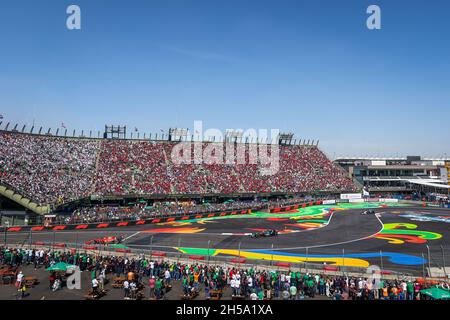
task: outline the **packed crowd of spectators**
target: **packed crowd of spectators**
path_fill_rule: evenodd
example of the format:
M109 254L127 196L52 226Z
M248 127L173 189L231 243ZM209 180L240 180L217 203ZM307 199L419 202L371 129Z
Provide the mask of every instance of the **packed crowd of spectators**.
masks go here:
M171 193L170 181L167 179L168 171L164 150L164 145L158 143L148 142L126 141L103 141L101 145L101 149L98 166L95 177L95 193L101 195L111 194L118 195L137 194L141 193L148 194L167 194Z
M146 287L148 297L159 299L163 298L167 288L176 285L181 286L181 291L184 296L194 296L203 293L200 298L209 299L212 291L228 292L233 297L238 297L251 300L268 300L272 299L297 300L319 296L337 300L417 300L424 299L420 291L431 286L421 281L416 281L400 279L386 280L375 278L337 276L302 272L293 270L279 271L227 265L189 264L179 262L150 259L142 254L136 257L116 256L112 255L106 256L70 251L57 251L38 249L0 248L0 266L7 266L14 267L18 270L26 265L33 265L35 270L42 266L47 268L59 262L63 262L78 266L81 271L91 272L92 286L99 286L102 290L108 277L124 277L124 298L128 298L132 289L140 285ZM23 272L18 272L16 284L19 288L24 277ZM55 274L51 274L49 280L50 288L54 288Z
M232 159L222 143L202 143L200 152L195 152L195 146L189 143L187 147L179 150L176 143L143 141L72 139L68 138L0 132L0 182L4 183L40 204L56 204L92 195L130 195L151 194L155 195L180 194L216 194L276 192L347 191L356 190L353 182L339 169L315 146L279 146L279 167L265 162L263 154L271 155L270 147L265 150L255 149L250 145L240 145L241 149L232 150ZM272 167L271 175L262 174L263 170ZM183 157L188 159L188 163L178 161Z
M266 152L271 159L270 147L262 151L258 149L254 150L247 145L243 152L243 159L238 158L237 154L233 153L235 157L234 162L229 162L228 156L223 149L224 144L214 143L204 143L200 152L195 152L195 145L188 143L184 148L174 149L176 145L171 143L129 142L103 142L96 187L97 192L101 194L114 193L123 193L125 185L125 193L178 193L183 194L234 193L285 192L329 191L342 190L350 191L355 190L355 186L342 170L336 168L330 160L316 146L279 146L279 170L270 163L264 163L262 152ZM272 174L264 175L261 169L274 167ZM147 157L142 155L149 147L152 151L152 155ZM149 186L160 189L154 190L141 183L150 181ZM158 186L162 183L166 183L163 188ZM156 172L153 168L160 168ZM113 176L113 172L120 175ZM107 176L107 182L103 176Z
M65 139L50 137L0 132L0 173L0 182L5 183L24 195L29 197L35 202L41 205L52 203L65 202L88 196L91 192L92 178L95 171L95 162L99 148L98 144L89 140L73 139Z

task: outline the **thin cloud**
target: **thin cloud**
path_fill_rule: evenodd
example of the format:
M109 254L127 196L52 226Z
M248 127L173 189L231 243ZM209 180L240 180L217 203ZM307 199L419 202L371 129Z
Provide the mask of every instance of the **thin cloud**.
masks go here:
M213 61L227 63L245 63L245 61L241 59L218 53L202 51L193 50L176 47L163 45L160 45L159 47L168 51L182 55L188 57L196 59L203 60Z

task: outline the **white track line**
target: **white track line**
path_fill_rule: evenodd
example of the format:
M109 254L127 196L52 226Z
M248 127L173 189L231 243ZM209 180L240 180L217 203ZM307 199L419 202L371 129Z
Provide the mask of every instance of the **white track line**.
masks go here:
M141 233L140 231L138 232L137 232L127 237L122 240L124 242L129 239Z
M341 242L332 243L328 244L311 246L301 247L281 248L274 248L274 251L280 250L297 249L315 248L333 246L351 243L360 241L368 239L373 237L380 233L384 228L384 224L383 223L379 217L375 215L381 226L381 229L375 233L371 235L357 239L350 240ZM263 250L268 250L266 249L260 249ZM256 249L251 249L254 250Z
M384 228L383 222L381 220L377 215L375 215L381 226L380 230L375 233L371 235L356 239L340 242L331 243L320 245L311 246L291 247L277 248L273 248L273 251L288 250L294 250L310 248L330 247L345 244L356 242L368 239L373 237L380 233ZM103 232L107 232L109 231L103 230L92 230L88 231L86 230L84 231L67 231L55 232L61 234L80 233ZM313 229L305 230L305 231L322 229L326 227L330 224L335 212L344 212L348 210L334 210L331 214L330 218L326 224L322 227ZM140 231L136 232L123 240L123 242L141 233L148 233L152 234L154 232L148 231L144 232ZM243 248L243 250L262 251L269 250L268 248ZM190 235L210 235L221 236L217 233L195 233ZM37 232L33 235L48 234L53 234L53 232ZM126 233L135 231L128 231L114 230L109 232L111 232ZM9 233L8 237L9 236L19 235L20 233L13 232L15 233ZM172 248L175 246L164 246L162 245L157 247L166 248ZM131 245L137 247L145 247L148 245ZM376 214L381 214L386 212L380 212ZM25 232L23 233L27 234L30 232ZM156 233L159 234L166 234L164 233Z
M340 242L331 243L327 244L312 246L295 247L279 248L273 248L273 251L288 250L294 250L310 248L330 247L345 244L356 242L368 239L373 237L380 233L384 229L384 225L380 218L376 215L375 215L381 226L380 230L375 233L371 235L356 239ZM272 248L241 248L242 251L263 251L272 250ZM326 226L322 227L323 228L327 226L330 222L335 212L344 212L347 210L337 210L332 212L332 214ZM153 245L162 248L174 248L174 246L158 245ZM131 245L134 247L148 247L148 245ZM228 249L232 250L234 248L214 248L217 249ZM380 212L376 214L381 214L386 212ZM202 232L198 234L203 234ZM313 229L316 230L318 229Z
M59 235L66 234L79 234L100 233L121 233L126 234L136 232L136 230L114 230L96 229L98 230L93 229L91 230L69 231L34 231L30 233L35 236L52 234L54 233ZM25 231L13 232L11 231L6 233L9 238L10 236L29 235L30 231ZM4 232L1 232L0 234L4 234Z

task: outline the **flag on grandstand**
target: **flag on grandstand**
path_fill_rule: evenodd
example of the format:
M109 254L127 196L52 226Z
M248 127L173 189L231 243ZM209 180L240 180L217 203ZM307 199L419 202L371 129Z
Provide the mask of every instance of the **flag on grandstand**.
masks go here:
M138 128L136 127L134 128L135 132L138 132Z
M163 133L165 131L162 129L159 130Z
M66 129L66 127L63 121L61 124L62 129L63 128Z
M0 116L0 120L3 119L3 115L1 113Z

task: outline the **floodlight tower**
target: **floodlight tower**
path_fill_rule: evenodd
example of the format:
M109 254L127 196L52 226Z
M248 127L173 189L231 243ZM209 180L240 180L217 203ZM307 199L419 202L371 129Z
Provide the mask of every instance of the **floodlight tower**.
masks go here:
M227 128L225 135L225 142L230 143L235 143L242 142L243 132L242 130L228 129Z
M188 135L188 129L180 128L170 128L169 131L169 135L168 140L171 141L181 141L186 140L186 139Z
M109 139L125 139L126 137L126 126L122 126L118 125L117 126L111 125L112 126L105 125L105 130L103 136L104 138Z
M280 133L278 137L278 141L279 145L291 145L294 135L293 133Z

